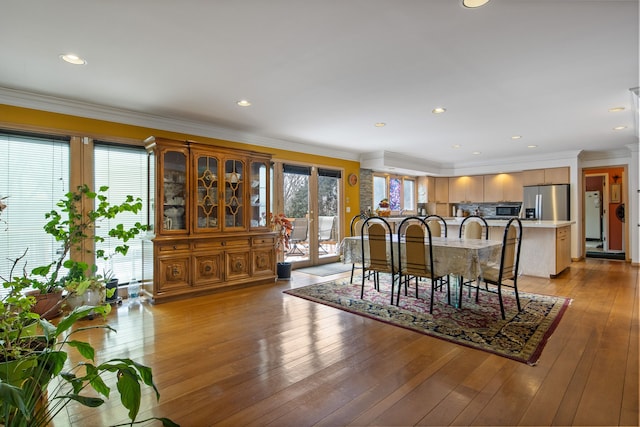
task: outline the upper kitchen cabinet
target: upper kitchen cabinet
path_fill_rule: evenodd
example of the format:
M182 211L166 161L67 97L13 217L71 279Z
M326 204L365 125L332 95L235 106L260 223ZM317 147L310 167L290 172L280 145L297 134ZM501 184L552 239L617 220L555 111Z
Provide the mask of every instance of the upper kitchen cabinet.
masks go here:
M428 193L427 191L428 202L443 203L448 203L449 199L449 178L445 177L428 177Z
M502 174L484 175L484 202L521 202L523 197L522 181L522 173L514 173L506 174Z
M448 185L449 183L449 203L461 203L484 202L484 177L480 175L478 176L466 176L449 178Z
M566 184L570 183L570 179L569 175L570 169L569 167L556 167L558 168L553 168L529 170L523 171L522 185L526 186L533 185L556 184Z

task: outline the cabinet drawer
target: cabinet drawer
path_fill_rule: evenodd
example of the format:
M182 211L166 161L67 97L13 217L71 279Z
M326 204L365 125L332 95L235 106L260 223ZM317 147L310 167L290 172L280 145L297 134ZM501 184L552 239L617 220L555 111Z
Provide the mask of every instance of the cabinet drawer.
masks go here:
M256 246L259 245L274 245L275 247L275 238L273 237L256 237L252 239L252 245Z
M159 252L164 253L174 251L189 250L189 244L185 242L186 243L182 243L168 244L158 245L157 248Z
M234 248L243 247L250 247L250 238L228 238L230 239L218 240L204 241L200 242L200 241L193 242L193 250L214 249Z

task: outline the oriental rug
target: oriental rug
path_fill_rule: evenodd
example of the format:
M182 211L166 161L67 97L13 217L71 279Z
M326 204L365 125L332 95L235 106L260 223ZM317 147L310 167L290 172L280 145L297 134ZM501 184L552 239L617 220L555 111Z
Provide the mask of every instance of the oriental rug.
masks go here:
M427 282L421 282L419 298L415 298L415 284L409 288L409 296L402 295L398 306L390 304L390 282L387 277L385 284L381 274L380 291L374 290L371 282L366 281L364 298L360 299L361 277L354 277L353 285L349 283L349 277L285 291L285 293L424 334L492 353L531 365L535 365L545 345L571 301L569 298L519 292L522 310L518 313L515 297L511 289L503 291L506 319L501 318L497 294L480 290L479 301L475 302L475 289L470 297L465 287L461 309L448 304L446 291L435 291L433 314L429 314L430 286Z

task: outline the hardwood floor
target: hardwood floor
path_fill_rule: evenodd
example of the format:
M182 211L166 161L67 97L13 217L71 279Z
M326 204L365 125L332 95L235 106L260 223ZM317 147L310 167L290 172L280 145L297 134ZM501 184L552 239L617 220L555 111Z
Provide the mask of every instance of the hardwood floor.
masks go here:
M521 277L521 290L572 297L573 301L544 350L537 365L531 366L368 319L281 293L285 290L346 275L320 277L293 272L292 280L163 304L130 306L126 302L107 319L119 333L94 332L89 338L98 351L98 361L111 357L130 357L152 367L161 398L157 404L150 390L145 390L141 416L167 416L184 426L317 426L498 425L639 425L638 404L638 322L638 268L620 261L592 259L575 263L556 279ZM72 406L66 415L57 418L55 425L93 426L125 422L124 412L113 403L118 397L115 391L112 400L98 410Z

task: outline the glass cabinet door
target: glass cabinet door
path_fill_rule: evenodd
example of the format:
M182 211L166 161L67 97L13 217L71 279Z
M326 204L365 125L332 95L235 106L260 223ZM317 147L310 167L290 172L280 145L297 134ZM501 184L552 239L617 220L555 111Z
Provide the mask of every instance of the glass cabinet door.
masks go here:
M267 193L268 183L267 179L269 170L267 161L252 161L250 165L250 202L250 228L267 227Z
M219 229L219 199L218 195L219 187L219 159L212 156L202 155L198 155L195 160L197 177L196 178L196 186L197 198L195 227L199 230L206 230Z
M246 178L244 171L244 161L235 159L225 159L224 176L225 180L224 195L224 229L237 228L245 228L244 219L245 198L244 195L244 183Z
M163 161L162 212L162 222L161 226L163 231L187 231L186 211L187 187L187 156L185 152L181 151L166 150L162 153Z

